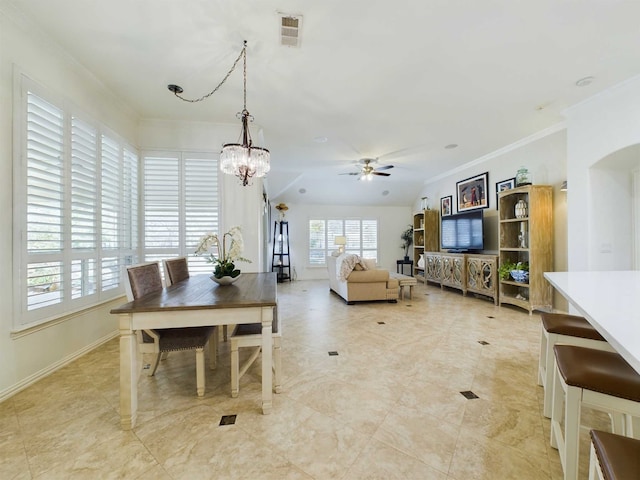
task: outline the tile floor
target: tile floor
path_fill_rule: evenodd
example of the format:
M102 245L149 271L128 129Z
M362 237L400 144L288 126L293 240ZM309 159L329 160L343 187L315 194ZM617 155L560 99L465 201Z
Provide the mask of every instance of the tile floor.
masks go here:
M260 362L242 378L239 398L230 398L228 343L221 346L217 370L208 372L205 398L196 398L194 353L171 354L161 365L155 377L141 376L139 387L139 419L134 431L121 431L118 413L118 343L115 339L0 404L0 479L86 479L109 478L140 479L501 479L562 479L557 451L548 447L549 421L541 416L542 388L536 385L539 338L539 317L511 307L496 307L490 301L418 284L412 298L394 304L372 303L349 306L329 291L324 280L279 284L280 317L283 322L283 393L274 396L273 414L264 417L260 412ZM587 479L588 443L584 434L581 455L581 475ZM235 425L219 426L222 415L237 415ZM591 415L598 428L608 428L603 416ZM462 391L471 391L479 398L465 399Z

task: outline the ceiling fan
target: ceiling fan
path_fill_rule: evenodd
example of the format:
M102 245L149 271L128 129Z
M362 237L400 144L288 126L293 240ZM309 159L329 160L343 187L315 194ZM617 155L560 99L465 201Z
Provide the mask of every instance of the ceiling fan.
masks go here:
M362 165L361 171L357 172L344 173L340 175L358 175L360 180L371 181L374 175L383 176L389 176L391 175L380 171L390 169L395 167L392 165L388 165L375 168L370 164L378 159L375 159L366 158L359 161Z

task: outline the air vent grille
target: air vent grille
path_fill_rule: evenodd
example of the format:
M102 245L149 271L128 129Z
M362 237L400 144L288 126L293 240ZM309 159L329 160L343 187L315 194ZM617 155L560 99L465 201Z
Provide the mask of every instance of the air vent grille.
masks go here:
M292 47L299 47L300 43L300 37L301 17L297 16L281 16L281 26L280 31L281 45Z

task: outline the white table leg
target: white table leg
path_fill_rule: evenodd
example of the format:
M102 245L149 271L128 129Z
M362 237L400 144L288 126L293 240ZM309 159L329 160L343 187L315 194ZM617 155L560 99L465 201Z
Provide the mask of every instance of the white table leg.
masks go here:
M137 415L137 382L138 378L137 357L137 341L135 332L131 329L132 319L131 315L124 314L119 316L120 342L120 404L121 426L124 430L130 430L135 426Z
M274 307L263 307L261 312L262 326L262 406L263 414L267 414L271 413L272 405L272 398L273 394L272 389L273 345L272 330Z

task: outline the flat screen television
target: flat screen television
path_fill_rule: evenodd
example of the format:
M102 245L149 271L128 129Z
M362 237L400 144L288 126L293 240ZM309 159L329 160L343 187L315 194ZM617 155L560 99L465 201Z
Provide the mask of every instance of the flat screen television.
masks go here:
M441 249L452 252L460 252L481 250L484 248L483 241L483 210L480 209L441 217Z

